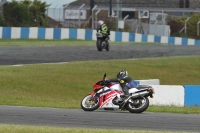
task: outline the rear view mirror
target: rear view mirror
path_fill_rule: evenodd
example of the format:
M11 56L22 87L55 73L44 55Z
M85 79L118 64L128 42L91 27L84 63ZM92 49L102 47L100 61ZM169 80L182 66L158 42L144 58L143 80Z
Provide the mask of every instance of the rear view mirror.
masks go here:
M104 75L104 79L106 76L106 72Z

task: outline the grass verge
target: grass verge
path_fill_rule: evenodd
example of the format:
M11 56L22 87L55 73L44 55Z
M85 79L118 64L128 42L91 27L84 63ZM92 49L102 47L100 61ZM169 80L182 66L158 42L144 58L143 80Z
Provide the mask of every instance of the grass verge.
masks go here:
M0 66L0 85L1 83L0 92L0 105L25 106L45 107L64 108L80 108L80 102L85 95L92 91L92 87L95 82L102 79L104 73L106 72L108 77L115 77L117 72L122 69L128 69L129 75L136 79L160 79L161 85L171 85L200 84L199 80L200 78L200 56L194 56L190 57L179 57L175 58L171 57L163 58L149 59L127 60L120 60L98 61L77 62L73 62L65 64L55 64L47 65L49 64L37 65L26 65L17 67L11 66ZM189 108L187 107L180 108L176 107L162 107L150 106L147 111L156 112L186 113L191 113L200 114L200 108L198 107ZM114 64L118 64L117 66Z
M56 127L40 126L31 126L13 125L7 125L1 124L0 127L0 132L3 133L181 133L179 132L175 132L161 131L163 132L157 131L146 131L128 130L117 130L99 129L93 129L75 128L60 128Z

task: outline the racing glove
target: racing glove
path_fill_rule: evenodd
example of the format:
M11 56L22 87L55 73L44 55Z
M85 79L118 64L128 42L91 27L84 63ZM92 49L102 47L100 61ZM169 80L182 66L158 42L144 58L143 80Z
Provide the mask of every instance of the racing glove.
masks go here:
M107 77L105 80L106 83L109 83L110 81L109 77L108 79Z

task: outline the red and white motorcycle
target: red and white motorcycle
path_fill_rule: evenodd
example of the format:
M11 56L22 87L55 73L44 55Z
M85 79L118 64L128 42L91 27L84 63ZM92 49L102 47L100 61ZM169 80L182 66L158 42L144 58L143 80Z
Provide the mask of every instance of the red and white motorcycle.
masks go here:
M136 88L133 88L129 89L130 98L129 96L127 100L123 97L123 92L121 87L119 83L113 83L115 82L107 83L105 82L106 74L104 74L103 80L96 82L93 87L94 92L91 93L82 99L81 104L81 108L85 111L93 111L99 108L102 108L106 110L109 109L116 109L127 110L132 113L141 113L145 111L149 106L149 101L148 97L154 98L153 97L154 90L151 86L145 85L140 85Z

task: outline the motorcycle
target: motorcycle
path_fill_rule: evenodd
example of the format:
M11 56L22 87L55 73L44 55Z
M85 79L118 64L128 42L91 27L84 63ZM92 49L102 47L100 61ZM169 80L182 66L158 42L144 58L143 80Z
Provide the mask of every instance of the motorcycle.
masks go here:
M91 93L84 97L81 102L81 108L85 111L92 111L96 110L100 108L101 109L108 110L113 109L111 110L118 109L122 109L120 110L124 111L128 110L131 113L141 113L145 111L149 106L149 97L152 98L153 98L154 90L151 86L147 85L138 85L137 88L133 88L129 89L129 94L131 95L127 98L123 97L123 92L121 87L119 83L113 82L109 83L105 82L106 74L107 73L105 73L102 80L99 81L94 84L93 87L94 92Z
M97 49L98 51L102 51L102 49L106 49L107 52L108 50L109 52L110 48L108 40L108 37L104 36L103 35L101 32L97 32L96 34L97 38L97 42L96 43Z

